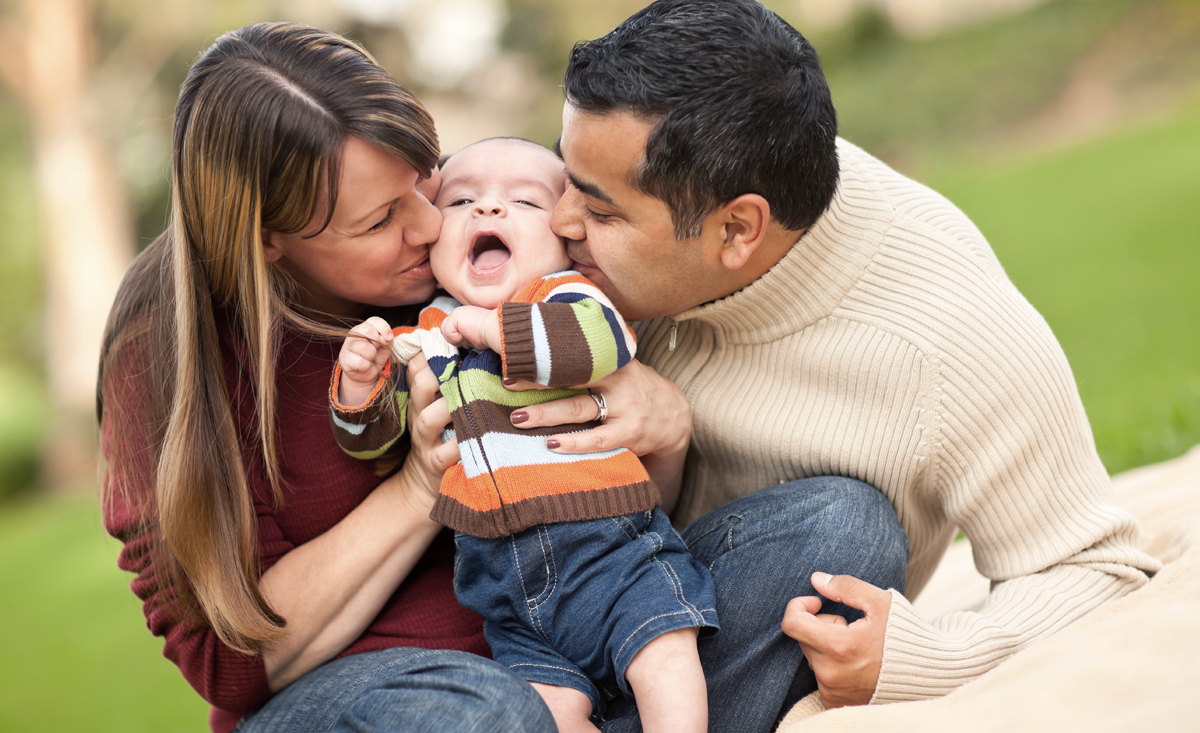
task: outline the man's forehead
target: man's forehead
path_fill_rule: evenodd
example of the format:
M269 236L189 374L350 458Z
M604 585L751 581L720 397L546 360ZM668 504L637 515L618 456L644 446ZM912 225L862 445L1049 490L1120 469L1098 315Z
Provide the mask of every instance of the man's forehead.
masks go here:
M563 158L571 184L587 196L614 205L614 197L625 190L640 191L637 180L638 172L645 158L645 143L654 123L624 110L601 114L582 111L573 108L568 101L564 109L564 131L555 144L556 152Z

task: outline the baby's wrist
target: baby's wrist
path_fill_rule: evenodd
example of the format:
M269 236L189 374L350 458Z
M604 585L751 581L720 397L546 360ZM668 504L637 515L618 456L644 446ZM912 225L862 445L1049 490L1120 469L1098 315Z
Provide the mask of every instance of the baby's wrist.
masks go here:
M361 383L346 377L343 372L342 378L339 382L338 389L338 401L344 407L358 407L367 401L374 388L374 383Z

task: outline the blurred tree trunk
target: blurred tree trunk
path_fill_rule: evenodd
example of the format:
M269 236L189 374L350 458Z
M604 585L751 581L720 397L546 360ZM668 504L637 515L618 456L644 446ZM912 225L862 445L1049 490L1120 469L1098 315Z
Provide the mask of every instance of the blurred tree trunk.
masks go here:
M7 79L24 103L33 144L37 191L41 209L45 292L43 342L49 385L57 414L43 459L46 478L52 485L67 486L95 476L94 390L102 331L116 290L133 252L131 217L110 151L91 125L88 91L93 62L91 4L86 0L22 0L20 25L10 25L0 42L6 48L3 66Z

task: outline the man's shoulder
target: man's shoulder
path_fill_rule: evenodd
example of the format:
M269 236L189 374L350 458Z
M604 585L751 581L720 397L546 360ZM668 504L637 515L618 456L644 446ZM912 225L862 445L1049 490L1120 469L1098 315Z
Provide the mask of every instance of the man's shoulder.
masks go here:
M906 259L932 257L950 263L965 274L979 272L992 279L1007 281L1007 276L985 236L964 212L944 196L926 185L906 176L853 144L839 139L839 157L843 164L838 192L828 214L829 222L818 222L818 227L825 225L831 237L846 239L855 235L845 227L847 222L866 221L865 230L872 224L884 226L876 259L889 257ZM879 211L887 211L891 216L881 217Z
M861 207L869 200L874 207L883 206L893 211L897 219L921 224L955 237L967 236L983 241L983 236L963 211L947 198L927 185L905 175L861 148L839 138L838 151L841 168L841 182L838 193L845 203L858 202Z

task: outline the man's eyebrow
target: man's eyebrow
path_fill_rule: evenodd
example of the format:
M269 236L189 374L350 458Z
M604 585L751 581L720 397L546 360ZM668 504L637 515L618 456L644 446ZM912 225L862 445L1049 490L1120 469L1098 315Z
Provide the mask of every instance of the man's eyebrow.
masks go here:
M615 205L610 197L597 186L580 180L568 171L567 174L569 180L574 187L589 197L599 200L610 205Z

